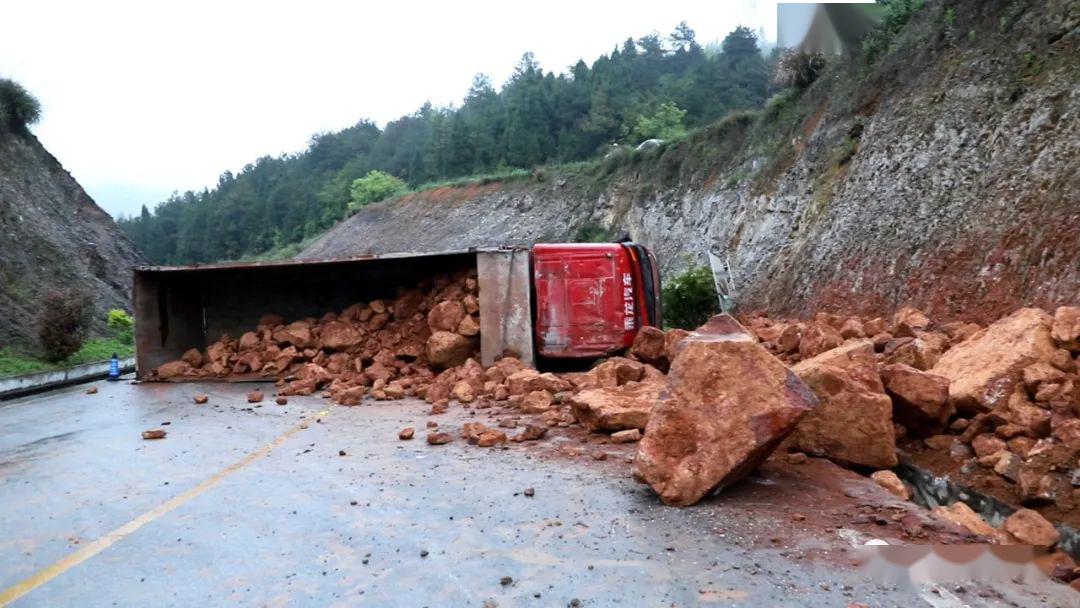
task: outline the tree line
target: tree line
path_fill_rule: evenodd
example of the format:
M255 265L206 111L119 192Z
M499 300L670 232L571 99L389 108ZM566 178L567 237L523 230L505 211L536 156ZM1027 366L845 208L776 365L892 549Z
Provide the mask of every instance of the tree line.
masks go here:
M139 216L118 219L123 230L153 262L172 264L236 259L292 244L321 233L349 213L353 182L379 170L413 187L452 178L591 159L602 155L614 144L634 145L650 137L671 138L714 121L733 110L761 107L769 91L770 60L762 55L753 32L743 26L733 31L716 47L704 48L684 22L666 37L655 34L627 40L589 65L580 60L563 73L545 72L531 52L523 55L507 82L497 89L488 77L477 74L460 106L436 107L429 103L381 128L367 119L340 131L313 135L306 150L277 157L264 156L235 174L226 170L213 188L174 194L151 211L144 205Z

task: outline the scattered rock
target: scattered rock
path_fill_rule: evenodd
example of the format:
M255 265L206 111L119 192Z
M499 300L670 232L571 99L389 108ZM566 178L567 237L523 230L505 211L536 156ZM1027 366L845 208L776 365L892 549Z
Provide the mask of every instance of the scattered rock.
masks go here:
M429 432L427 436L426 440L429 445L441 445L449 443L453 441L453 438L451 434L444 432Z
M98 388L94 386L92 386L85 390L86 394L97 394L98 392Z
M261 402L264 398L263 393L259 390L253 390L248 393L247 398L247 403L257 403Z
M142 439L147 440L161 439L166 437L167 433L164 429L152 429L141 432Z
M275 403L278 405L287 405L288 403L288 397L278 395L275 399Z
M399 440L411 440L414 436L415 430L411 427L407 427L400 430L398 434Z
M899 477L892 470L881 470L875 472L870 476L872 480L880 486L899 498L906 500L910 500L910 492L907 487Z
M610 432L631 429L645 429L650 417L650 413L659 401L660 394L664 388L664 384L660 382L636 382L632 384L607 388L598 388L581 391L571 398L570 403L575 419L583 425L591 432L605 431Z
M209 397L205 394L194 395L193 400L195 404L207 404Z
M481 433L478 437L476 444L479 447L491 447L498 445L505 444L507 441L507 437L504 432L496 430L488 430L488 431Z
M1037 512L1026 507L1018 510L1006 519L1003 525L1003 529L1022 543L1037 546L1043 546L1050 547L1057 543L1060 537L1059 533L1050 522Z
M611 442L619 444L624 443L631 443L639 441L641 439L642 435L639 429L634 428L632 429L614 432L610 437Z

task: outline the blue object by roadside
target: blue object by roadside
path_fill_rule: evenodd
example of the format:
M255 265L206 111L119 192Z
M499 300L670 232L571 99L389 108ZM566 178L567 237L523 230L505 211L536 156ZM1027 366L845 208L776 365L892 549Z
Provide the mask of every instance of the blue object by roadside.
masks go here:
M120 376L120 363L117 354L114 353L111 358L109 368L107 379L109 381L115 381L119 380Z

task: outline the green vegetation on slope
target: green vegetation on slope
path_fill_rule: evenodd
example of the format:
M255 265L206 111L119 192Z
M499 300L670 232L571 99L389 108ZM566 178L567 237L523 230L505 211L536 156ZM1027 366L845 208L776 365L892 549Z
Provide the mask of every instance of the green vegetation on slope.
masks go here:
M8 128L14 131L21 130L39 121L41 114L41 107L39 101L24 88L13 80L0 78L0 123L6 124Z
M109 360L114 353L121 358L133 356L134 352L134 345L113 338L87 340L81 348L69 357L61 361L53 363L43 359L17 353L6 347L0 350L0 377L63 369L69 367L82 364Z
M380 128L366 120L339 132L315 135L306 151L277 158L263 157L234 175L226 171L213 189L176 195L140 216L121 220L120 225L147 256L157 263L190 263L249 257L271 250L282 251L327 229L346 215L355 181L376 170L397 178L414 188L433 183L459 182L463 175L528 175L535 166L600 158L611 151L613 143L633 147L645 137L680 138L686 130L708 125L733 110L759 107L769 94L769 64L759 51L754 33L740 27L726 37L718 52L709 52L696 42L693 31L683 24L666 39L654 34L627 41L589 66L580 60L565 73L544 72L531 53L525 53L510 79L497 91L485 76L477 76L460 107L437 108L429 104Z

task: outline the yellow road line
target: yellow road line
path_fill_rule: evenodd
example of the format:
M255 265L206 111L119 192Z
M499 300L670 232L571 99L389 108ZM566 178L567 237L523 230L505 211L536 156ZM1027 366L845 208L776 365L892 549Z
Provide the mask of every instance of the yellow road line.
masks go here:
M233 473L247 466L257 459L267 455L301 430L308 428L306 421L291 428L271 442L250 453L240 460L220 471L200 484L126 523L69 555L12 586L0 592L0 608L4 607L74 567L95 556L147 524L152 522L205 492ZM318 412L315 416L318 420L324 418L329 414L329 409Z

